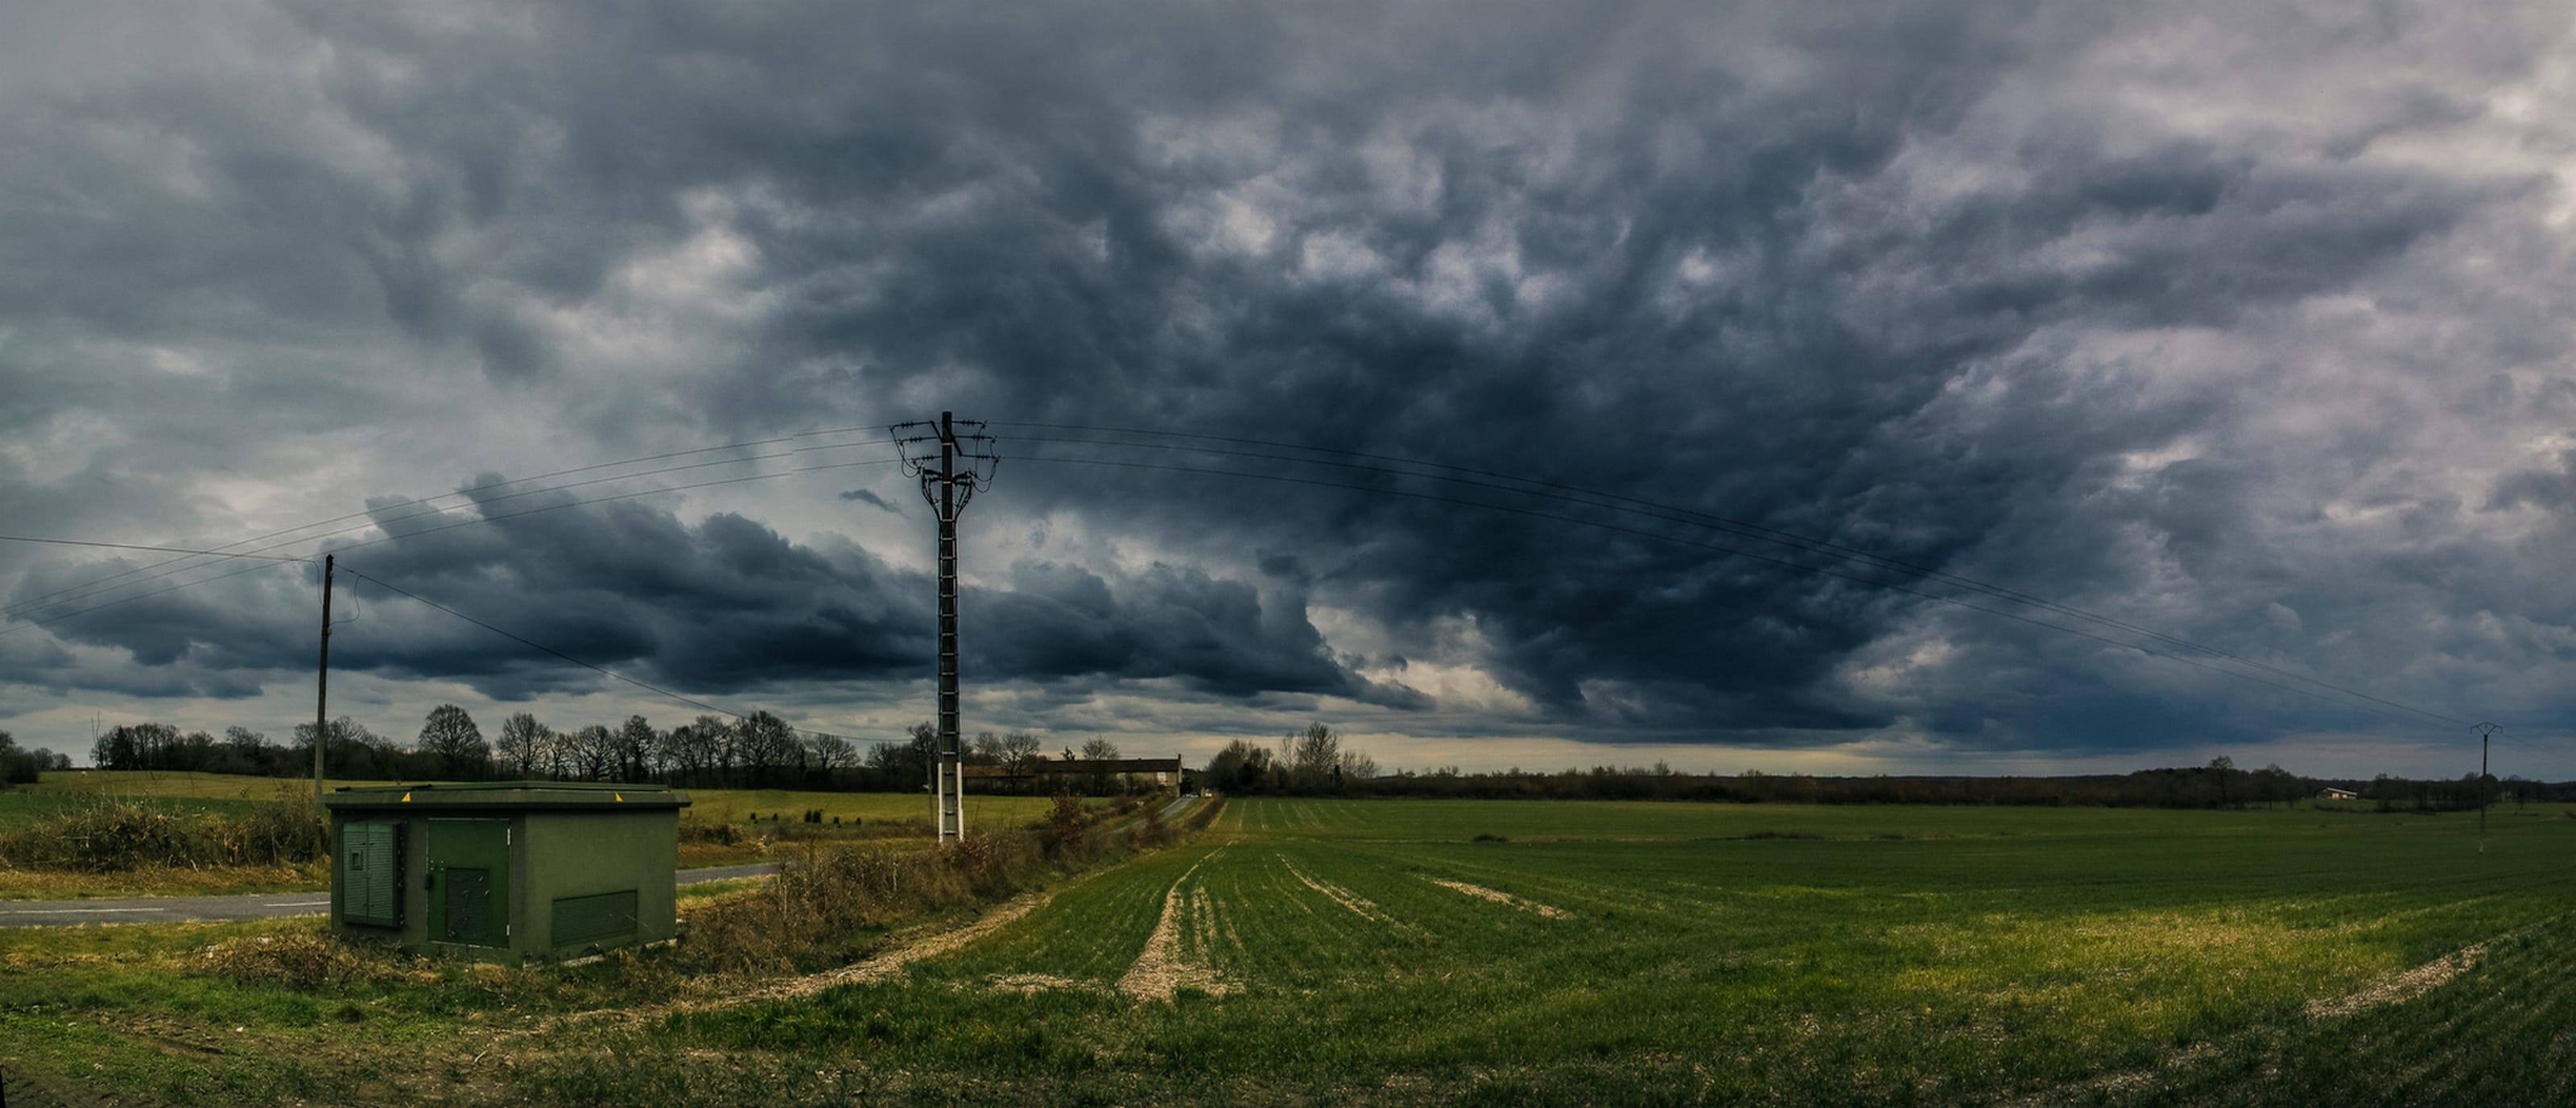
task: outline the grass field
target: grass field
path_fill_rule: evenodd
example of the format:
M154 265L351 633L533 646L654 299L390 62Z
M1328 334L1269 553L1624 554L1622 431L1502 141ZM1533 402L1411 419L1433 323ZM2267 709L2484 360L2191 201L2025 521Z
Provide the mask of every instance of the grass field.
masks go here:
M423 1101L839 1103L866 1096L909 1102L1254 1103L2414 1104L2567 1103L2576 1096L2576 872L2565 865L2576 827L2559 809L2497 810L2482 854L2473 819L2291 810L2234 812L1552 803L1238 800L1198 840L1080 878L1008 923L879 978L749 1004L699 997L637 970L534 970L492 988L510 1007L477 1016L469 974L439 985L361 987L345 1001L250 985L149 985L154 953L126 950L137 979L105 983L75 937L0 933L0 1043L27 1042L40 1067L78 1047L103 1053L156 1095L240 1087L323 1095L354 1073ZM238 1025L263 1047L208 1055L156 1045L217 1041ZM193 935L94 943L204 947Z
M13 792L0 792L0 820L13 810L38 810L69 803L85 795L192 801L265 802L285 794L308 795L311 779L285 779L202 773L75 770L43 773L41 782ZM715 823L743 823L752 815L795 822L808 810L820 810L827 825L835 817L864 824L918 822L926 834L932 820L929 794L861 793L762 789L687 789L693 804L683 812L686 819ZM988 819L998 826L1022 826L1044 815L1051 801L1047 797L969 796L969 827ZM384 786L392 782L326 779L326 789Z
M692 789L684 824L729 824L746 833L729 844L685 834L680 853L682 866L726 865L769 858L785 840L846 837L890 837L927 842L932 831L928 795L772 790ZM0 831L103 797L144 800L162 806L237 814L280 800L310 796L311 781L186 772L74 771L44 773L39 783L0 793ZM50 899L307 891L327 886L329 872L320 865L231 869L156 869L104 874L45 873L0 867L0 900ZM1052 801L1044 797L969 796L967 810L969 828L1025 826L1044 815ZM330 780L325 787L383 785L387 782ZM807 811L821 811L820 825L801 822Z

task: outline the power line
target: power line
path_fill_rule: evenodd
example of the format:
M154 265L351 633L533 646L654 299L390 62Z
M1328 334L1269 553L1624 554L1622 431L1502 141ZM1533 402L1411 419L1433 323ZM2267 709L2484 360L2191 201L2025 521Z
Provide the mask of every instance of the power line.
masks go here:
M489 490L585 472L725 450L741 449L827 435L877 430L870 426L803 432L789 436L666 453L566 469L530 477L504 480L410 501L414 506L426 506ZM217 550L185 552L223 560L254 555L228 552L232 548L352 520L369 520L349 527L280 541L257 549L266 551L380 525L371 509L283 529L225 545ZM778 453L660 468L518 492L480 502L490 503L594 484L701 468L775 459L812 451L881 445L872 441L802 447ZM72 601L106 591L121 579L187 559L183 557L164 560L24 600L0 610L0 616L16 616L60 597ZM380 522L396 523L449 510L435 508ZM199 566L184 566L126 584L164 578Z
M394 541L564 509L660 494L784 477L797 474L895 463L898 459L869 459L864 461L808 466L773 474L760 474L657 488L555 504L497 516L480 517L447 525L333 548L335 552L368 548ZM0 630L0 636L55 623L100 610L230 578L268 567L255 566L70 611L23 622L16 626ZM310 559L285 559L310 563Z
M0 541L141 551L168 552L190 555L217 555L228 558L254 558L265 561L310 563L312 559L306 557L270 556L247 554L222 554L218 552L177 547L76 540L51 537L0 535Z
M82 615L142 600L271 568L273 564L261 564L246 567L227 573L173 585L152 591L114 600L39 620L25 621L16 626L0 630L0 637L73 618Z
M748 721L751 716L699 700L617 672L566 653L412 592L379 577L343 567L343 572L374 583L431 608L533 649L567 662L701 710ZM790 727L798 733L860 741L847 736Z
M1694 526L1703 526L1739 537L1899 570L1925 578L2220 658L2281 677L2445 723L2463 723L2452 717L2364 692L2071 605L1859 549L1704 512L1564 484L1394 456L1190 433L1139 431L1134 432L1282 447L1423 466L1542 486L1546 492L1470 479L1325 460L1204 447L1081 439L1025 438L1020 441L1141 449L1178 450L1331 467L1390 476L1421 478L1549 499ZM1113 433L1133 430L1072 425L1019 424ZM1339 486L1383 492L1363 486Z
M512 500L598 484L723 465L732 465L747 462L773 460L803 453L825 450L846 449L860 446L877 445L870 443L848 443L798 448L773 454L669 467L543 487L491 498L476 503L478 507ZM272 550L302 542L316 541L356 531L361 531L371 528L382 528L420 518L445 515L450 509L430 507L423 510L379 520L375 519L315 535L309 535L272 544L259 550ZM184 566L120 585L109 585L78 593L55 603L65 602L108 591L113 588L136 584L159 579L202 566ZM1 612L0 616L11 616L22 615L26 611L45 606L43 602L46 598L40 597L20 604ZM730 481L707 482L699 484L650 490L645 495L652 491L677 491L681 488L698 488L716 484L735 483L742 479ZM785 472L789 473L808 472L818 468L839 468L835 467L803 467ZM256 555L245 554L220 554L219 558L251 557ZM444 497L438 497L428 501L413 501L414 506L424 506ZM432 528L415 534L428 533L449 528ZM58 590L47 597L59 596L67 590ZM350 519L356 516L344 516L337 519ZM755 475L755 478L775 475ZM291 530L301 530L307 528L297 528ZM496 518L511 518L505 516Z
M662 468L537 488L480 501L478 506L598 484L723 465L730 465L790 457L797 454L878 445L882 444L865 442L802 447L771 454ZM203 568L204 563L181 567L120 584L116 583L118 579L157 566L168 565L184 558L168 560L64 589L59 589L0 610L0 617L15 616L46 606L49 600L57 603L75 600L119 587L124 587L163 578L197 568ZM365 522L314 535L308 535L271 544L257 549L261 551L273 550L298 543L330 538L334 536L436 515L443 515L451 509L427 506L465 493L457 493L410 501L412 505L427 509L409 514L379 520L371 518ZM352 514L270 533L270 535L225 545L238 546L278 535L372 515L371 511ZM191 552L210 555L219 560L259 556L254 552L227 553L220 550ZM726 482L711 482L698 484L664 488L656 491L676 491L680 489L706 487L710 484L720 484ZM785 472L789 473L810 472L820 468L839 468L838 467L802 467ZM488 489L522 481L494 482L478 488ZM583 470L596 469L602 466L582 467ZM627 463L604 463L603 465L633 464ZM702 450L680 453L701 453ZM819 434L838 432L815 432ZM708 449L728 449L732 447ZM76 594L67 597L66 593ZM573 470L564 473L581 471Z

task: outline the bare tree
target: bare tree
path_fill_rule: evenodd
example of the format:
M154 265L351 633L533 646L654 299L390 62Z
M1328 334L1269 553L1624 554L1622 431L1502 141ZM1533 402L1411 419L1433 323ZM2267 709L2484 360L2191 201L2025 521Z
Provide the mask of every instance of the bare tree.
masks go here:
M711 715L701 715L692 722L673 729L663 736L663 764L684 782L697 783L704 780L702 775L719 768L719 760L730 726L723 718Z
M1040 755L1041 745L1036 736L1023 732L1014 731L1004 736L1002 742L1002 763L1016 770L1024 771L1030 768Z
M522 779L533 779L540 768L548 766L553 756L553 734L550 728L539 722L531 713L519 712L505 719L496 748L496 755L513 776Z
M619 780L641 782L655 775L653 763L662 748L661 736L645 717L633 714L618 730L614 747L616 767L613 772Z
M735 728L741 761L747 775L756 780L766 779L778 771L794 766L800 766L804 759L804 751L793 730L778 717L762 709L742 720Z
M740 769L746 763L744 746L740 730L733 721L719 717L702 715L696 721L706 736L713 766L718 770L720 782L730 785L740 785Z
M450 777L480 778L491 755L490 747L469 714L454 704L443 704L429 711L416 745L421 752L438 757L442 775Z
M617 745L616 733L602 725L592 724L563 736L563 759L571 771L582 780L606 780L615 764Z
M1303 733L1288 736L1284 760L1294 784L1301 788L1317 788L1329 783L1333 772L1340 764L1340 739L1329 726L1319 721L1311 724Z
M1121 757L1120 748L1112 741L1104 737L1096 737L1087 741L1081 749L1081 757L1086 760L1099 760L1116 759Z
M811 766L828 780L835 771L853 765L856 759L855 748L847 739L837 735L819 734L810 737L806 743Z
M1337 768L1343 783L1355 783L1371 781L1379 775L1379 766L1370 755L1354 748L1345 748L1339 754Z
M938 728L928 720L911 725L904 740L874 743L867 756L867 766L887 778L889 783L908 787L908 782L919 781L924 789L930 788L933 759L937 744Z

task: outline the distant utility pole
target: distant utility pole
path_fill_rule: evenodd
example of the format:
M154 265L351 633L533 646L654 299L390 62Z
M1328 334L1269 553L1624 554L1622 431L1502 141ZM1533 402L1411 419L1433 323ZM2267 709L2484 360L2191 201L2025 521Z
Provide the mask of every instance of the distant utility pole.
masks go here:
M324 798L324 751L327 733L327 683L329 638L331 633L330 607L336 556L326 555L323 581L321 634L317 683L317 713L313 742L313 771L316 803Z
M938 515L938 695L936 744L932 760L934 810L939 842L952 842L962 837L963 762L960 732L957 630L956 519L976 490L990 486L999 462L985 423L967 422L968 432L961 437L951 412L944 412L936 425L914 421L889 428L909 475L918 476L924 496ZM929 445L936 444L935 470ZM927 427L929 434L905 434Z
M2488 767L2488 755L2489 737L2501 727L2492 723L2482 723L2475 726L2481 738L2481 770L2479 776L2481 801L2479 827L2479 853L2484 853L2487 830L2487 811L2490 795Z

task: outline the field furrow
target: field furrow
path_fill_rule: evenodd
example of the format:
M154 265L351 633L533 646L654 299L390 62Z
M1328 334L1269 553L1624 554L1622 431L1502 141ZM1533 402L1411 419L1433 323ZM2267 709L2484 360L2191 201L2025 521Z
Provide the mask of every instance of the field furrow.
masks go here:
M1470 883L1445 878L1425 877L1432 883L1464 894L1549 918L1563 918L1571 914L1559 908Z
M1185 950L1185 936L1196 937L1189 929L1194 921L1192 904L1198 905L1197 916L1203 919L1212 909L1207 906L1210 899L1204 888L1193 888L1190 883L1199 866L1195 865L1172 884L1166 892L1161 914L1138 956L1118 982L1118 991L1134 999L1169 1002L1178 991L1188 989L1219 997L1233 990L1220 979L1205 959L1207 944L1204 939L1186 944L1199 949Z

